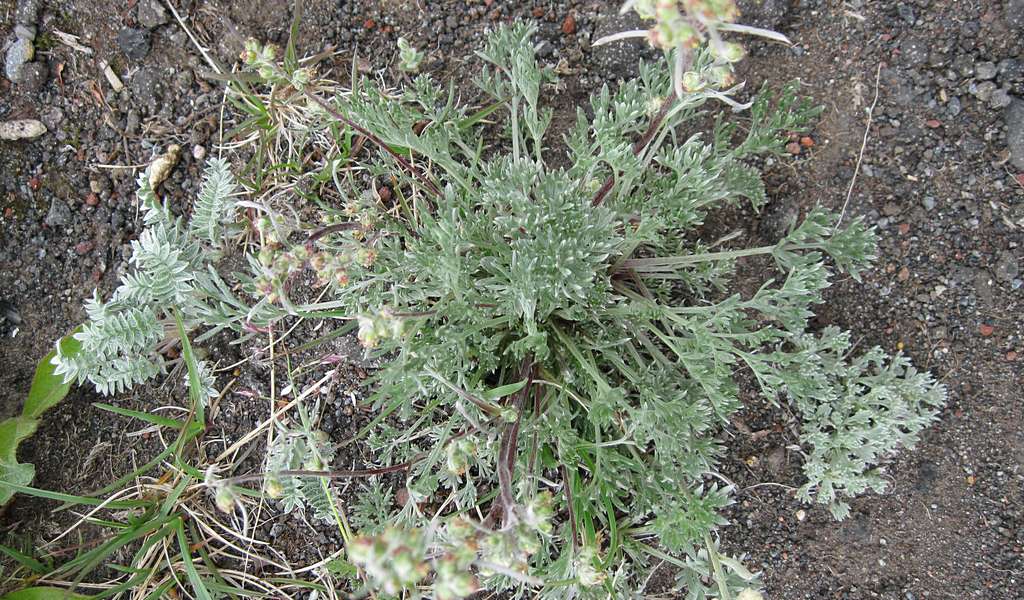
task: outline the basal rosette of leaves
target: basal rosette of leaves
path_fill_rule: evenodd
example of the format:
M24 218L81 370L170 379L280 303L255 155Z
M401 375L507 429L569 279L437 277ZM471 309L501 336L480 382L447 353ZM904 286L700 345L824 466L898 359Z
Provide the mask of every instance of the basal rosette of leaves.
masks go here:
M261 254L266 290L287 304L289 273L307 267L316 270L340 311L359 316L360 341L386 364L373 378L372 405L382 419L367 438L380 467L401 467L409 500L394 514L373 516L384 505L377 481L351 511L364 532L352 560L388 591L433 585L435 598L461 597L479 588L549 598L641 596L652 569L663 560L676 568L678 588L690 599L731 597L757 587L757 576L720 552L715 537L732 490L715 473L722 446L716 432L741 408L737 372L751 372L766 401L793 404L804 421L808 483L800 494L846 514L839 497L881 486L875 467L896 448L910 445L944 402L944 391L931 378L876 350L851 359L848 335L829 328L817 336L805 333L814 306L837 272L857 278L874 257L875 235L857 219L837 228L835 215L815 208L779 242L764 247L712 249L693 234L714 210L743 201L759 208L766 194L752 156L779 153L785 133L801 129L816 113L787 86L774 100L767 88L756 95L741 128L734 115L717 113L723 93L702 85L678 95L664 65L642 65L640 78L597 91L564 137L567 156L556 150L546 98L555 92L555 76L537 65L531 49L531 28L521 25L493 33L480 56L487 65L476 82L490 100L476 113L456 103L456 93L421 75L398 97L362 79L344 96L319 85L310 68L286 72L266 49L250 43L245 60L288 100L306 105L310 131L344 124L371 144L355 164L388 185L388 193L357 197L343 209L327 209L326 222L303 247L274 242ZM775 268L753 295L726 294L736 261L769 256ZM689 66L696 77L718 81L712 53L697 49ZM718 114L711 131L693 132L699 117ZM404 543L393 527L416 530ZM352 197L335 179L338 194Z

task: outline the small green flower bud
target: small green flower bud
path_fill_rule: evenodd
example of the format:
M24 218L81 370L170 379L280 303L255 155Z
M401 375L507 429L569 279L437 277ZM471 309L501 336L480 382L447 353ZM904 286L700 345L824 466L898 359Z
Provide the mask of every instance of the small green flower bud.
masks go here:
M277 478L271 477L267 477L264 481L264 492L269 498L278 499L282 497L284 493L284 489L281 483Z
M215 496L215 503L218 509L226 513L231 513L234 511L237 501L234 493L227 485L217 486L217 490Z
M723 58L731 63L739 62L745 55L745 50L741 45L734 43L727 43L725 51L723 53Z
M688 92L697 92L705 87L705 83L699 74L693 71L689 71L684 73L681 80L683 89Z

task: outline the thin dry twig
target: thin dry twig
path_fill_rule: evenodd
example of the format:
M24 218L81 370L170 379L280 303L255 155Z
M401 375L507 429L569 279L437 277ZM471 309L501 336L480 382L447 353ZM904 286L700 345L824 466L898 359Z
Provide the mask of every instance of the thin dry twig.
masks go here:
M837 230L842 221L848 207L862 163L873 120L873 112L877 105L879 94L880 73L883 63L879 63L876 72L875 88L873 101L867 112L866 125L862 142L855 168L842 209L836 222L835 230Z

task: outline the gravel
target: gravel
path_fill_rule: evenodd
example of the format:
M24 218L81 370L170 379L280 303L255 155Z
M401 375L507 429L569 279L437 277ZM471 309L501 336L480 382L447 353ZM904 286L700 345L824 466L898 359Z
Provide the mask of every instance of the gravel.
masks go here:
M33 43L30 39L17 38L7 49L5 56L5 76L11 81L15 83L21 82L24 78L23 71L23 66L34 58L34 48Z
M72 216L71 210L65 202L56 198L52 198L50 206L45 218L45 224L52 228L61 227L67 225Z
M168 23L170 19L166 10L163 6L160 0L140 0L137 6L137 19L140 25L148 29L152 29Z
M1022 408L1013 382L1021 381L1024 297L1019 265L1024 245L1024 105L1024 0L973 0L969 4L924 0L828 3L823 0L742 0L743 22L781 29L802 52L751 39L744 92L800 78L800 92L826 108L813 133L815 148L765 163L769 203L759 216L743 210L727 230L769 239L816 204L841 209L863 140L865 111L873 99L875 68L885 62L877 110L846 216L880 223L878 261L858 282L837 277L817 321L853 330L863 344L906 353L950 386L950 406L916 448L885 466L890 492L857 499L850 519L837 525L820 507L801 506L783 486L755 486L768 480L796 488L803 482L799 452L779 464L777 449L794 443L785 415L772 409L744 416L753 430L770 432L755 441L732 431L725 461L738 487L722 542L732 554L746 553L750 569L763 571L771 598L976 598L1018 600L1022 542ZM51 35L56 28L81 36L97 58L113 65L130 88L114 94L90 61L59 44L21 67L37 79L38 93L0 81L0 120L35 117L52 129L46 136L0 145L0 296L24 318L17 338L0 331L0 393L10 407L22 402L37 359L82 318L82 300L96 288L109 295L139 228L131 170L96 170L95 163L140 164L173 140L189 150L162 188L177 212L193 197L205 155L216 154L220 85L201 76L202 61L177 26L143 16L144 7L123 14L95 0L16 1L15 22ZM550 99L555 106L554 128L565 127L588 93L636 72L637 57L659 58L642 40L592 48L592 39L639 25L634 17L617 15L618 2L580 0L493 1L431 0L425 12L414 2L308 0L298 48L304 55L334 45L341 54L317 64L327 72L348 74L354 47L373 71L393 61L395 37L404 35L429 54L426 63L442 81L466 85L483 30L520 15L535 19L551 66L564 60L570 72ZM99 442L123 439L125 422L92 409L89 391L76 387L66 403L54 409L19 454L37 463L37 486L81 492L80 458ZM288 3L246 1L199 3L175 3L227 64L235 60L242 41L251 36L284 46L289 22ZM295 515L277 519L275 544L295 565L317 560L337 539L321 545ZM211 423L232 440L248 432L263 406L226 396ZM1 524L28 538L48 528L38 501L26 497L11 504ZM139 411L176 402L155 386L117 401ZM97 459L102 476L130 471L129 453L110 451ZM328 407L330 427L341 440L361 425ZM96 105L83 83L96 78L109 109ZM135 45L114 43L125 24L137 29ZM569 10L576 13L576 34L566 35L560 27ZM240 358L232 347L217 349L225 365ZM253 390L266 383L257 374L238 382ZM963 556L985 557L963 570ZM300 328L294 339L320 335ZM863 15L862 22L832 5ZM744 460L762 456L755 468Z
M128 58L134 60L139 61L145 58L149 54L151 46L150 34L147 30L131 28L122 28L117 36L117 44Z
M976 78L980 80L990 80L995 78L997 74L997 66L992 62L987 61L976 64L974 70Z
M1000 253L1000 254L994 270L995 275L1000 281L1007 282L1012 282L1019 274L1019 259L1013 252L1006 250Z
M1024 100L1017 98L1012 98L1011 102L1004 112L1004 121L1006 128L1006 141L1010 156L1010 161L1017 169L1024 170Z

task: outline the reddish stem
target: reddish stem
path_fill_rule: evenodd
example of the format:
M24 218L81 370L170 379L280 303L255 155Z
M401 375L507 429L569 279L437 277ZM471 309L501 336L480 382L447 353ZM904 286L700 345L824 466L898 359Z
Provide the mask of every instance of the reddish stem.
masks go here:
M333 117L359 133L389 154L408 172L421 182L432 195L441 196L440 188L423 173L390 147L381 139L364 127L351 120L318 96L303 89L302 94L317 104Z
M655 135L677 98L674 92L672 91L662 104L659 111L651 121L647 130L633 145L633 151L634 155L639 156L647 147L653 139ZM597 192L591 202L593 206L599 206L613 187L615 182L615 175L613 172L605 181L601 187Z

